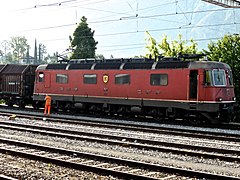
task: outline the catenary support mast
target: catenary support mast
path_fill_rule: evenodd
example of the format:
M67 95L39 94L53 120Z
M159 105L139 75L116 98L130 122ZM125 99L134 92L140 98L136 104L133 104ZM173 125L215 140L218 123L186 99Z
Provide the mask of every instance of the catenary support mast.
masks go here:
M213 4L227 8L240 8L240 0L201 0L212 4Z

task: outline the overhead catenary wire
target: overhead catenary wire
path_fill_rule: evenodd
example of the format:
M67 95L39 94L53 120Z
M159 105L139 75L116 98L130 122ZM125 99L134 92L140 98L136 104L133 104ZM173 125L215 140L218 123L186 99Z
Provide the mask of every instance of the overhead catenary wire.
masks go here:
M167 31L174 30L185 29L200 28L213 27L226 26L239 25L240 23L240 22L238 23L229 23L211 24L203 25L199 25L193 26L195 25L190 26L180 27L162 28L156 29L151 29L147 30L148 32ZM139 33L144 33L147 31L145 30L140 30L136 31L132 31L122 32L118 32L102 34L95 34L96 38L98 36L114 36L123 35ZM62 40L69 38L67 37L65 38L59 38L54 40ZM91 37L89 36L81 36L80 38ZM58 28L63 26L57 26L59 27L55 27ZM50 40L43 40L46 41L52 41ZM53 40L55 39L51 39ZM218 30L219 32L219 29Z
M97 49L101 49L100 51L101 53L113 51L120 51L129 49L144 49L145 45L147 45L147 43L140 43L136 44L128 44L116 45L102 46L98 46ZM212 37L210 38L194 39L195 42L198 42L209 41L221 39L223 37ZM49 41L56 41L67 40L67 38L59 38L61 39L44 40L42 40L42 42ZM227 25L229 26L233 24L231 23L227 24L223 24L207 25L210 27L211 25L211 27L223 25ZM118 34L102 34L102 36L119 35L119 34L121 35L124 33L120 33ZM164 31L167 29L152 29L154 30L149 30L150 32L153 31ZM141 33L146 31L139 31L137 32L125 32L125 34L132 33ZM187 42L190 42L190 39L186 39ZM112 47L109 49L105 49L103 48L108 48L106 47ZM125 47L123 48L114 48L116 47ZM190 27L183 27L186 28L192 28ZM205 26L201 26L202 28ZM171 29L174 30L174 29L175 28ZM238 24L240 24L239 22Z
M126 18L112 19L111 19L100 21L102 20L98 21L89 21L89 23L98 23L109 22L125 20L136 19L136 18L140 19L144 19L158 17L175 16L177 15L190 14L202 13L217 12L226 11L230 11L230 9L214 9L212 10L207 10L191 11L181 12L175 13L159 14L145 16L141 16L135 17L136 16L131 16L128 18L124 17Z
M90 5L99 3L108 1L110 0L100 0L96 2L92 2L88 3L85 2L93 1L91 0L69 0L65 1L61 1L53 3L41 4L36 4L32 6L24 8L12 10L8 12L10 12L27 11L33 10L41 8L52 7L61 7L65 5L73 5L70 7L75 7L76 3L80 3L82 2L86 4L81 4L84 5Z
M121 22L133 20L148 19L155 19L160 20L159 17L163 17L165 18L171 16L177 16L181 15L185 16L190 13L191 17L188 21L192 22L192 18L193 14L202 13L217 12L230 11L230 9L218 9L208 10L188 11L184 12L182 9L180 12L176 11L176 13L157 14L147 15L139 14L139 12L151 10L151 8L155 8L152 6L144 8L140 8L138 9L138 16L125 16L118 18L99 20L92 21L94 20L92 20L88 21L88 24L108 23L117 22ZM189 24L185 26L176 25L172 27L164 28L153 28L148 30L149 32L153 32L168 31L185 29L202 28L209 28L213 27L228 26L237 25L240 23L234 21L234 23L221 23L213 24L195 25L191 23L191 27ZM73 27L77 25L76 23L70 23L68 24L59 25L53 26L49 26L23 30L17 32L27 32L44 31L53 29L69 27ZM99 34L96 32L94 36L99 37L118 36L138 33L142 33L146 31L146 29L139 29L137 26L137 31L116 32L110 33ZM106 12L107 13L118 15L124 15L124 12L111 11L94 8L82 7L90 10ZM73 0L68 0L70 1L58 1L60 2L64 2L67 4L62 4L61 7L65 6L64 8L70 6L75 3L75 7L78 6L76 2L80 3L84 1ZM37 8L52 6L52 7L57 6L56 3L48 4L42 5L41 7L39 4ZM54 41L57 39L49 39L47 40L43 40L40 42ZM96 2L98 2L98 3L110 1L108 0L101 0ZM64 40L68 39L68 35L66 38L58 38L58 40ZM94 2L88 1L85 1L85 2L90 4ZM167 20L162 19L162 21L165 21L170 22L170 20L165 19ZM173 1L168 3L170 4L174 2ZM126 14L130 13L129 10ZM173 22L176 23L178 22Z
M112 19L100 21L91 21L87 23L89 24L99 23L112 22L116 21L129 20L139 18L147 19L149 18L170 16L183 14L198 13L207 13L212 12L225 11L229 11L229 9L215 9L213 10L208 10L194 11L182 12L177 14L173 13L165 14L152 15L146 16L141 16L135 17L137 16L131 16L123 18L117 19ZM55 25L57 26L44 27L32 29L28 29L19 31L16 32L25 32L32 31L45 30L49 29L65 27L69 26L73 26L77 24L75 23L69 23L71 24ZM166 29L163 30L170 30L179 29L177 28L170 28ZM203 26L196 26L193 28L201 27ZM234 24L240 24L235 22ZM204 25L207 26L209 25ZM212 25L215 26L217 25ZM166 19L165 21L167 21Z
M144 49L147 44L148 43L140 43L136 44L119 44L118 46L118 44L106 46L98 46L97 51L98 50L99 50L98 48L101 48L100 52L104 52L115 51L131 49ZM213 37L209 38L195 39L194 40L195 42L199 42L208 41L218 40L222 38L223 37ZM186 42L190 42L191 41L190 39L186 39ZM91 47L94 49L95 49L95 47ZM121 48L116 48L118 47L123 47ZM105 48L107 49L104 49Z
M196 13L205 13L223 11L229 11L229 9L214 9L212 10L208 10L192 11L182 12L184 11L173 13L161 14L157 14L145 16L140 16L142 15L124 17L115 19L111 19L95 21L90 21L87 23L91 24L98 23L103 23L110 22L127 20L136 19L149 19L157 17L164 17L178 15L182 15L186 16L186 14L191 14L191 16ZM33 29L25 30L20 31L22 32L27 31L31 31L42 30L51 29L55 27L53 26L51 27L44 27ZM78 0L70 0L66 1L61 1L57 4L66 3L78 2ZM56 28L61 27L69 26L75 24L68 24L64 25L56 25ZM37 5L40 6L50 6L58 3L53 3L51 4L47 4ZM103 11L111 13L123 14L125 13L119 13L111 11L101 10L99 11ZM137 11L145 10L149 8L141 8L143 9L138 9ZM98 10L99 9L89 8L85 8L88 9ZM108 1L110 0L103 0L99 2ZM174 2L170 2L169 4L173 3ZM164 3L166 4L161 4L164 5L169 3ZM73 6L76 7L76 4ZM95 2L96 3L100 1ZM79 1L82 2L84 1ZM151 8L153 7L148 7ZM176 2L178 2L177 0ZM167 21L166 19L165 21Z

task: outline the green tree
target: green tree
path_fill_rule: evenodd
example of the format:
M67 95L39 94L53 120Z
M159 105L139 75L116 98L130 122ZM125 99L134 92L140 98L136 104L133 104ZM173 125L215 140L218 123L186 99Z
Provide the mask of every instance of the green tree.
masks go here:
M3 62L8 63L17 63L13 58L13 56L11 52L8 52L5 56L5 61Z
M152 56L150 57L154 58L158 57L160 53L159 50L157 43L157 41L152 37L148 31L146 31L146 34L147 36L145 40L147 41L147 45L146 47L148 51L147 55L146 53L146 57L150 58L148 57Z
M13 58L17 61L19 61L19 59L25 56L26 56L27 52L27 50L29 46L27 42L27 39L23 36L17 36L15 37L11 37L10 39L10 43L9 41L10 46L12 49Z
M52 55L48 54L44 59L42 62L43 63L47 63L45 64L52 63L58 63L58 52L53 53Z
M204 50L204 53L208 55L208 59L215 61L220 61L226 63L231 66L233 76L235 91L235 92L238 102L240 102L240 35L225 35L224 37L216 42L212 42L209 44L208 45L208 50Z
M89 28L87 22L87 18L83 16L81 19L81 21L78 26L75 30L73 34L73 39L70 35L70 40L71 46L73 50L73 53L71 57L73 59L92 58L96 57L95 56L95 50L97 49L96 46L98 42L95 41L93 35L94 37L94 31L91 30L91 28Z
M164 35L163 39L158 44L157 42L150 34L149 32L146 32L147 38L146 37L147 45L146 47L148 51L146 55L148 57L156 58L157 56L162 55L166 57L177 57L179 53L180 54L194 54L198 53L197 43L195 42L191 39L190 41L190 45L186 45L188 44L187 41L182 39L182 35L179 34L178 39L179 40L176 40L169 42L166 35Z
M6 63L7 59L8 59L7 56L9 54L10 46L9 42L6 40L5 40L1 42L1 46L0 44L2 54L0 55L2 55L2 59L1 63L4 63L2 64Z
M97 59L105 59L104 55L102 54L96 54L95 57Z
M40 65L44 59L44 56L47 52L46 46L44 44L40 43L39 45L38 52L38 59Z

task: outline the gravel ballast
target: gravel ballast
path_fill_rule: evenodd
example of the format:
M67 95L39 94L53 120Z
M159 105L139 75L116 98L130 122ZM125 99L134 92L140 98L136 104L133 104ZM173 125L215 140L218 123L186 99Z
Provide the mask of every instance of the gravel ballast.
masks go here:
M174 154L170 153L166 153L154 151L142 150L139 149L120 146L103 144L98 143L75 140L71 140L66 138L61 138L49 136L45 136L37 134L26 132L14 131L12 130L0 129L0 137L5 138L28 142L44 145L58 147L83 152L87 152L105 155L115 157L130 159L139 161L148 162L164 165L170 166L197 170L226 175L240 177L240 170L239 172L240 164L237 162L229 162L221 161L217 159L206 159L195 157ZM14 120L23 123L28 123L38 125L54 127L68 128L72 130L79 130L83 131L82 126L62 124L50 123L42 121L29 120L21 119ZM185 141L180 137L173 136L167 135L159 135L159 137L155 137L165 141L177 143L179 142L184 143L197 143L185 137ZM221 148L235 148L239 146L239 143L234 143L218 142L213 143L208 143L207 147L208 146L216 147L216 143L218 143ZM129 137L137 136L137 132L131 132L127 133L124 129L124 134L127 136L129 133ZM115 130L115 135L120 134L122 135L123 131L119 129L118 131ZM107 131L99 128L98 128L97 132ZM90 126L88 129L84 129L89 132L89 128L94 128ZM142 133L141 136L143 138L145 137ZM198 141L199 145L204 144L199 142Z

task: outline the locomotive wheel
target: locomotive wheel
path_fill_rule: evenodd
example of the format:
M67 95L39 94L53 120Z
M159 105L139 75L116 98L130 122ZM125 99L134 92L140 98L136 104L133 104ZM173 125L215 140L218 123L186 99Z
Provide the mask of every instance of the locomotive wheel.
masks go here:
M189 115L185 116L185 120L188 120L186 121L193 125L197 125L202 124L205 122L206 117L205 116L201 116L201 115L197 113L192 113L194 114L187 114Z
M40 102L36 101L35 100L32 104L32 105L35 110L38 110L41 106L40 107Z
M19 107L22 108L26 107L25 106L25 103L20 103Z
M237 113L231 118L233 119L229 122L233 122L238 123L240 122L240 114L237 114Z
M13 107L13 103L12 102L8 102L6 103L9 107Z
M154 119L157 121L162 121L166 118L164 117L158 116L154 116Z
M200 113L204 116L201 117L208 123L213 124L220 124L221 122L220 123L219 119L215 118L214 115L213 115L209 113L205 113L204 112Z
M24 101L22 100L18 101L17 103L20 108L24 108L26 105Z
M192 118L188 120L191 124L196 125L202 124L202 121L198 118Z

